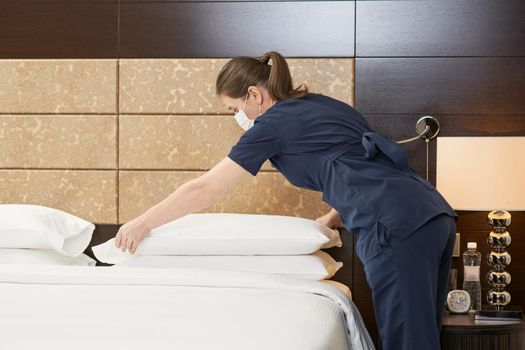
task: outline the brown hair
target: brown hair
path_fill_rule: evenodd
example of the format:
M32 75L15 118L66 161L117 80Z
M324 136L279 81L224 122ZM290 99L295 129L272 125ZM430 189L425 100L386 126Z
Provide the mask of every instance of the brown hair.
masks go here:
M255 86L259 85L265 87L268 91L272 99L278 100L301 97L308 93L308 89L303 83L294 89L292 84L292 80L289 68L287 63L283 56L274 51L270 51L261 56L256 58L244 56L239 56L232 59L226 63L217 76L216 85L216 94L219 95L223 94L231 98L241 98L247 95L248 86ZM271 60L271 64L267 64Z

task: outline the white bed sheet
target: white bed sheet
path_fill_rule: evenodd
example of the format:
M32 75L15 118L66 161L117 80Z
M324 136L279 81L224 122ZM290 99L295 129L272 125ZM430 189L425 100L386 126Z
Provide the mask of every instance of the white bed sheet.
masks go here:
M147 269L132 267L111 267L20 265L2 265L0 269L0 349L127 349L263 349L312 350L373 349L373 344L352 301L334 286L321 282L271 274L187 269Z

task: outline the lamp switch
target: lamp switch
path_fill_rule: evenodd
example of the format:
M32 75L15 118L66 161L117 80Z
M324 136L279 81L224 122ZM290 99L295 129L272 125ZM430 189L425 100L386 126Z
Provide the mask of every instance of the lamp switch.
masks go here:
M460 233L456 233L456 237L454 246L453 251L453 257L460 257Z

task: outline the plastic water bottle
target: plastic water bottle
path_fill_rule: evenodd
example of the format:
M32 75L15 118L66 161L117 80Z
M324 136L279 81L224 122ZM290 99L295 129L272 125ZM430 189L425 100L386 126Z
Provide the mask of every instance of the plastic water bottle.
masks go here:
M463 289L469 293L471 298L472 302L471 310L481 310L481 290L480 275L481 253L476 250L477 246L476 242L467 242L467 250L463 254L464 272L464 276Z

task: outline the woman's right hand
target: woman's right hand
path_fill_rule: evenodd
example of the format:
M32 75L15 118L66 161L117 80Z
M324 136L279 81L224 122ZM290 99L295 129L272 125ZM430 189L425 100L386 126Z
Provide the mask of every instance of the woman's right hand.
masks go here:
M331 211L324 215L314 220L318 222L333 229L338 228L342 226L342 222L341 221L340 216L337 211L334 210L336 209L332 209Z
M145 219L145 215L143 214L126 223L120 227L115 237L115 246L123 252L128 251L132 254L134 254L139 245L145 237L149 234L151 230L147 224L147 220Z

